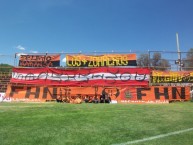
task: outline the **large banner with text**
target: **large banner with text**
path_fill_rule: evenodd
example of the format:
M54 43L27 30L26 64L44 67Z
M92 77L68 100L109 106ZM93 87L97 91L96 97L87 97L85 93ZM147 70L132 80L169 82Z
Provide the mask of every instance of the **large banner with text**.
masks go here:
M81 55L66 55L66 63L68 67L96 67L113 66L137 66L136 59L136 54L114 54L96 55L85 55L79 54Z
M64 100L67 98L81 98L82 101L84 101L85 97L89 96L91 99L95 97L99 99L101 95L103 95L108 94L111 98L111 100L115 100L120 103L168 103L169 101L173 101L177 100L184 101L190 100L190 88L188 87L166 87L162 86L152 87L118 87L73 87L51 86L28 86L30 85L24 86L13 85L9 84L6 93L6 97L11 98L12 101L36 101L41 102L49 100L63 99Z
M153 70L152 73L152 78L151 82L154 83L193 83L193 71L161 71Z
M123 86L127 85L134 86L148 86L150 75L150 69L142 68L115 68L105 67L97 68L67 69L63 69L51 68L45 67L47 68L13 68L12 75L12 77L10 81L12 83L27 84L40 85L52 85L73 86Z
M32 55L21 55L19 61L19 66L24 67L59 67L60 65L60 55L40 55L34 54Z

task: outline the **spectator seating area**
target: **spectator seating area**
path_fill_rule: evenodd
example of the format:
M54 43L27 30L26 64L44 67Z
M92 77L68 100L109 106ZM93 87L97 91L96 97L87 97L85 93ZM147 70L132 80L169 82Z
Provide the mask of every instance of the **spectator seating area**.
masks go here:
M11 73L5 72L7 73L3 72L0 72L0 92L6 92L7 86L10 82L11 77Z

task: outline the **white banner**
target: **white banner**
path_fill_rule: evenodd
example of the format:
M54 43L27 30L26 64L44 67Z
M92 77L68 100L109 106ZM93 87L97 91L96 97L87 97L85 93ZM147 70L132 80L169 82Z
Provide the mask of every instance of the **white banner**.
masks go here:
M0 93L0 102L11 102L11 98L9 97L5 97L5 93L1 92Z

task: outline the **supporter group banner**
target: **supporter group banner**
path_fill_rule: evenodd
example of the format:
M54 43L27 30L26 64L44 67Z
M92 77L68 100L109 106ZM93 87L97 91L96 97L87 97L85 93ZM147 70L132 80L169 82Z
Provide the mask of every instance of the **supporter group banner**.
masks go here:
M157 71L153 70L152 73L152 83L193 83L193 72L191 71L167 71L169 72L165 71Z
M107 54L105 55L66 55L66 63L68 67L95 67L112 66L137 66L136 59L136 54Z
M60 66L60 55L21 55L19 61L19 66L24 67L56 67Z
M85 98L88 95L91 99L95 97L99 99L102 94L108 94L111 98L111 100L115 100L120 103L167 103L170 101L181 100L185 101L190 100L190 88L186 87L167 87L161 86L155 87L123 87L125 86L119 87L71 87L51 86L20 86L8 85L7 91L5 96L9 98L13 101L37 101L56 100L56 99L68 97L69 98L81 98L83 102Z
M121 86L125 85L136 86L147 86L149 82L150 74L150 69L142 68L113 68L107 67L95 68L73 69L65 69L51 68L45 67L47 68L13 68L12 73L12 77L10 81L12 83L28 84L41 85L53 85L74 86Z

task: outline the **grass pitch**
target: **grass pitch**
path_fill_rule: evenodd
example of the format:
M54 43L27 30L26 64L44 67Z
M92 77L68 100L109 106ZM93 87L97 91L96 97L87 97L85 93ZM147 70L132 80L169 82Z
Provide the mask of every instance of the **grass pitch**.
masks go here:
M182 103L158 104L80 104L47 103L0 103L0 144L3 145L74 145L106 145L128 143L132 141L149 138L149 137L161 135L190 128L193 128L193 102L184 102ZM134 144L137 145L188 145L193 144L193 131L190 131L178 134L141 142Z

